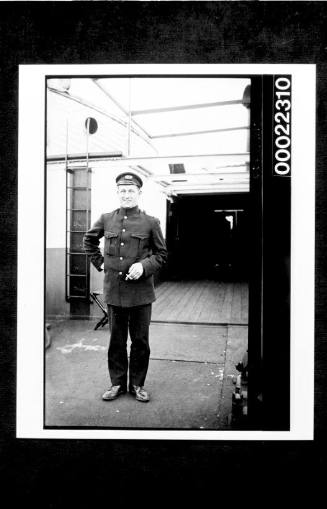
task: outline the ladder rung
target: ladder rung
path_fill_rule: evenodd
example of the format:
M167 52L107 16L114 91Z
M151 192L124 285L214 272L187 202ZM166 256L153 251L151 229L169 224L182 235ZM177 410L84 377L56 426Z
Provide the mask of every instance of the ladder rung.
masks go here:
M78 171L85 171L89 170L88 166L84 166L76 167L78 166L67 165L67 170Z
M87 254L84 252L68 252L65 254L70 255L85 255L83 256L87 257Z
M74 298L75 299L88 299L88 295L87 294L82 296L72 295L68 295L67 298L70 299Z

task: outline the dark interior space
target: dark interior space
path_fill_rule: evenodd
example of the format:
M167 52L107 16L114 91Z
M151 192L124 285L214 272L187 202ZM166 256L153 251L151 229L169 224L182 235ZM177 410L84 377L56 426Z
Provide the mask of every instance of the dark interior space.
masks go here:
M249 252L248 231L249 227L248 214L249 195L244 193L236 194L192 195L174 197L174 201L169 204L167 212L167 246L169 255L165 278L170 280L199 279L209 279L231 281L248 279L248 268Z

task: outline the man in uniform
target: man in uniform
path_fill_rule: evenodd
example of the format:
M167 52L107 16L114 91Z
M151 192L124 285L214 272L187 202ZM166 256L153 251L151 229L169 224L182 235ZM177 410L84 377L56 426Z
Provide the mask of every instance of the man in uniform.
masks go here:
M102 395L103 400L110 401L127 392L127 386L138 401L145 402L149 401L149 395L144 387L150 357L149 338L149 330L152 302L155 301L153 275L166 261L167 251L158 219L146 214L138 208L143 183L140 177L133 173L127 172L119 175L116 179L120 208L102 215L84 237L84 248L97 270L101 271L104 263L104 299L108 306L111 325L111 333L108 354L108 366L112 386ZM131 340L129 371L129 384L127 384L128 365L127 346L128 330ZM104 257L99 248L99 239L105 236Z

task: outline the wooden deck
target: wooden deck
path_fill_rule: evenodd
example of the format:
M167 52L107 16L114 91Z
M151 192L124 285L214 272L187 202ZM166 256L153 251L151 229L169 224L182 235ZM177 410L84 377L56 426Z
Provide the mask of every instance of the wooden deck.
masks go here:
M229 282L220 282L209 280L197 281L163 282L156 290L157 301L153 304L152 321L159 322L196 323L211 324L239 324L246 325L248 322L248 287L247 283Z

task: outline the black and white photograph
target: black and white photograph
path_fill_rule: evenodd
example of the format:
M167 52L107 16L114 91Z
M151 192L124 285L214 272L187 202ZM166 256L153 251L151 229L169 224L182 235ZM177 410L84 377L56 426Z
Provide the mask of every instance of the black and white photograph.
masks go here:
M30 163L37 165L39 193L20 200L20 237L25 239L24 220L37 214L38 247L33 252L39 268L39 335L34 344L35 359L28 364L21 335L28 325L28 307L37 304L33 298L20 309L21 332L18 336L18 430L22 436L38 429L41 436L58 437L125 438L239 439L243 437L277 439L308 437L312 436L313 388L313 256L314 66L236 66L136 66L20 66L20 180L23 196L25 173ZM312 129L312 136L306 136L306 157L298 151L303 140L303 116ZM306 189L306 223L300 220L303 185ZM31 272L21 267L20 278L22 295ZM264 368L275 358L279 377ZM300 108L303 89L308 95L307 109ZM34 416L25 410L33 398L36 405ZM299 343L298 330L308 329L304 342ZM300 372L306 372L304 388L297 379ZM31 144L29 133L31 128L39 134ZM29 391L31 382L37 387L37 397ZM306 305L305 321L301 320L301 308ZM301 274L303 259L309 270ZM302 293L298 291L300 273ZM275 411L277 394L279 412Z
M214 506L256 500L286 501L287 494L312 503L324 487L326 418L326 283L327 194L326 167L327 15L325 2L258 1L170 2L25 1L0 3L0 36L1 258L1 418L2 498L19 507L29 505L52 509L112 506L124 508L147 500L150 504Z

